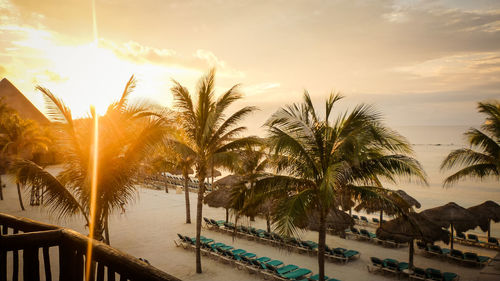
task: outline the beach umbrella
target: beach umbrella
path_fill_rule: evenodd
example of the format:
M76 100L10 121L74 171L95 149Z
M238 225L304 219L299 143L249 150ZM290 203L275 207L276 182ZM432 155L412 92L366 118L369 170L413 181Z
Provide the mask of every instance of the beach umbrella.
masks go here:
M488 240L490 237L490 229L491 221L500 222L500 205L490 200L478 205L468 208L469 211L474 214L478 221L478 224L482 230L488 233Z
M339 231L343 231L348 228L352 227L355 223L352 217L345 212L337 209L331 209L327 215L326 220L326 229L332 229L337 232ZM297 225L300 228L306 228L315 231L319 231L320 221L320 217L318 212L310 212L305 220L299 222Z
M453 231L455 228L457 232L463 232L467 230L475 228L478 224L478 219L468 210L460 206L453 202L448 203L448 204L441 206L425 210L420 213L430 220L442 227L446 228L450 227L450 235L451 249L453 249Z
M216 208L220 208L221 207L226 209L226 221L228 221L229 213L228 209L230 208L231 204L230 199L231 201L231 189L229 188L219 188L215 190L214 190L209 193L204 197L204 201L208 206Z
M403 190L396 190L395 192L409 205L420 209L421 205L416 199L409 195Z
M383 221L383 215L384 211L387 215L394 215L398 213L400 208L401 209L409 211L414 205L417 209L421 207L420 203L415 199L402 190L398 190L394 191L391 190L388 194L389 199L393 199L393 204L388 203L386 200L379 200L375 199L369 200L364 201L358 205L355 209L357 211L365 210L369 214L377 212L380 212L379 226ZM397 204L398 206L393 205Z
M411 212L389 221L378 228L376 232L377 238L394 240L399 243L409 243L409 267L413 269L414 241L415 239L427 242L442 241L448 244L449 240L449 237L447 232L441 228L441 226L431 221L427 217L415 212Z
M213 185L215 187L230 187L241 184L243 183L243 179L241 176L237 175L228 175L214 182Z

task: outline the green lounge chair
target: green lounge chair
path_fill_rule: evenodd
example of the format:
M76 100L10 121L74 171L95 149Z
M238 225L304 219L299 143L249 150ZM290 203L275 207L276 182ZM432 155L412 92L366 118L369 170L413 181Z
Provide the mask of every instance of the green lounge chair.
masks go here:
M319 279L319 274L316 274L307 278L309 279L307 280L312 281L318 281ZM330 280L328 276L325 275L324 277L325 281L326 281Z
M372 218L372 220L373 222L378 224L379 223L380 223L379 219L375 218Z
M415 267L414 268L412 272L409 276L410 280L412 279L421 280L427 280L428 276L425 270L421 268Z
M451 250L448 256L448 257L452 259L460 262L464 261L464 256L463 252L459 250L454 249L452 250Z
M376 271L382 270L384 268L384 264L382 260L376 257L370 257L371 264L368 265L368 271L370 271L370 272L375 270Z
M376 234L370 232L365 229L361 229L360 232L360 234L366 238L371 239L369 240L377 238L376 235Z
M274 272L282 265L283 265L283 262L279 260L272 260L270 261L265 263L266 269L268 269Z
M490 262L491 258L486 256L479 256L475 253L469 252L465 252L464 255L464 261L467 262L480 266L483 266Z
M352 215L352 218L356 220L359 220L359 216L357 215Z
M266 262L268 262L272 260L268 257L261 257L256 259L251 260L252 264L260 269L267 269Z
M441 248L440 246L436 245L429 245L428 250L430 253L439 255L444 256L448 255L450 252L450 250L446 248Z
M465 241L466 239L466 237L464 233L463 232L460 232L456 233L455 239L459 240L460 241Z
M491 237L487 239L489 240L488 241L487 244L491 246L495 246L497 247L499 246L499 242L497 238Z
M304 268L299 268L297 269L292 271L285 274L281 274L280 276L286 279L291 280L297 280L300 278L304 277L312 272L311 270Z
M383 260L383 268L381 268L385 271L391 272L397 274L399 270L398 264L400 263L397 260L389 258Z
M467 241L473 244L480 244L481 242L478 238L478 236L474 234L467 234Z
M299 268L299 267L293 264L291 264L281 267L275 269L277 270L274 270L275 273L280 276L295 270Z

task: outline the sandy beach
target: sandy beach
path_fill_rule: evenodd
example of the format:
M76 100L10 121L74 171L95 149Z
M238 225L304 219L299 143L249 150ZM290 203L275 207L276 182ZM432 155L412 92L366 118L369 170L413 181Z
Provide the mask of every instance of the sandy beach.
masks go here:
M129 254L147 259L152 265L183 280L260 280L257 276L249 274L245 271L218 262L202 256L203 274L195 274L195 253L176 246L174 242L178 233L195 236L195 205L197 194L190 193L192 220L194 224L185 224L185 213L184 194L177 194L171 189L169 193L159 190L154 190L139 187L137 201L132 205L127 206L125 214L114 214L110 222L111 245ZM362 253L359 259L345 264L326 262L326 275L345 281L354 280L395 280L395 277L369 273L366 268L371 256L382 258L394 258L400 261L408 261L408 248L404 247L396 249L386 248L367 242L341 238L327 234L327 245L357 250ZM10 177L3 175L3 180L7 186L4 190L5 200L0 201L0 212L32 219L71 228L87 235L87 231L83 226L83 219L79 218L60 220L49 214L40 206L29 206L28 194L24 194L26 210L20 211L15 185ZM204 228L201 235L253 252L259 256L266 256L281 260L286 264L292 263L302 267L308 268L317 273L317 257L293 253L253 241L233 237L229 235ZM415 265L424 268L430 267L459 274L461 280L477 280L480 269L460 266L437 258L426 258L418 249L415 258ZM204 205L204 216L219 219L225 219L225 209L211 208ZM457 243L456 248L465 251L473 251L479 254L492 257L496 255L496 251L464 246ZM255 223L243 218L242 223L265 229L265 221L257 218ZM317 241L317 232L306 231L302 233L301 239Z

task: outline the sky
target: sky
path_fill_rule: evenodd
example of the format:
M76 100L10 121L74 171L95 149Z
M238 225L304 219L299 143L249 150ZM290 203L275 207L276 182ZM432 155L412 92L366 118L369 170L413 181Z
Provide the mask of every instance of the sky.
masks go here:
M254 105L261 109L244 122L252 133L261 133L264 121L281 106L300 101L305 90L310 93L318 107L322 107L327 96L332 91L342 93L345 97L338 109L339 113L361 103L373 104L382 114L389 126L478 125L484 118L476 112L477 101L500 98L500 0L401 0L397 1L315 0L306 1L212 0L189 1L147 0L95 0L95 14L91 0L44 0L43 5L37 0L0 0L0 78L6 77L43 111L44 105L41 94L34 87L40 85L49 89L69 105L75 116L83 116L92 103L101 111L112 101L118 99L129 77L135 75L139 83L133 97L172 107L172 78L178 81L194 93L197 79L213 66L217 68L217 89L219 93L238 83L245 98L234 106Z

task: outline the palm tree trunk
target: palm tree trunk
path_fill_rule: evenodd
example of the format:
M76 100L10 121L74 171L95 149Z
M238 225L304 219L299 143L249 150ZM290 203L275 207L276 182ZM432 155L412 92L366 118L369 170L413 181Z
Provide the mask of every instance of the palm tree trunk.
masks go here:
M197 209L196 226L196 246L195 244L196 252L196 273L202 273L201 260L201 242L200 240L201 230L202 214L203 200L205 183L206 165L200 165L198 173L198 182L199 180L198 189Z
M266 216L266 218L267 232L269 233L271 232L271 228L270 217L268 216Z
M18 196L21 209L24 211L25 209L23 204L21 191L20 186L20 184L18 183L16 183L17 187Z
M489 243L491 228L491 220L488 219L488 226L487 237Z
M188 184L189 176L187 169L184 169L183 171L184 183L185 196L186 212L186 224L190 224L191 222L190 209L189 190Z
M318 257L319 275L319 279L320 281L324 281L325 271L324 266L326 238L326 222L325 215L323 211L321 211L320 214L319 236L318 243Z
M453 249L453 223L451 223L450 226L450 247L452 251Z
M383 212L381 209L380 213L380 217L379 226L381 227L382 226L383 216Z
M411 270L413 269L413 265L414 249L414 239L411 239L409 243L409 269Z
M1 177L1 173L0 176L0 200L4 200L3 195L3 186Z
M229 212L228 208L225 208L226 216L225 221L228 222L229 222Z
M108 223L109 217L108 215L105 219L104 224L105 241L105 243L108 245L110 245L109 227Z

